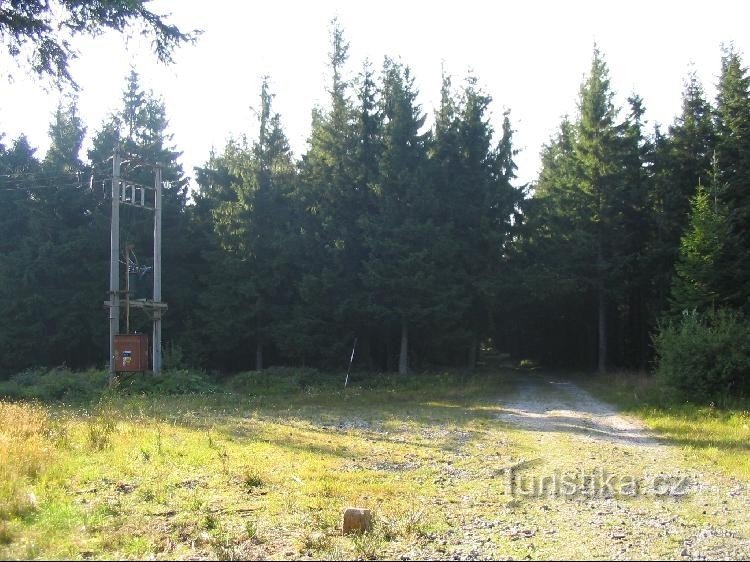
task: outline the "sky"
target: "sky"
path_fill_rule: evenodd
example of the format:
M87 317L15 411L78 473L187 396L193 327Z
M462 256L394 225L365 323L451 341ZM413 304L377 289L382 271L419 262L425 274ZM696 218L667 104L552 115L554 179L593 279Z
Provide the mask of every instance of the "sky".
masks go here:
M175 146L187 175L205 163L212 149L220 152L229 138L245 134L252 138L257 126L252 108L258 106L261 78L270 75L274 104L297 157L305 152L313 107L327 104L329 33L331 18L338 16L350 44L349 75L355 76L366 57L379 69L385 55L398 58L413 69L423 110L431 116L439 100L442 67L458 87L469 70L493 99L491 121L499 132L504 109L509 109L515 134L519 183L531 182L538 174L540 150L555 132L564 114L575 116L578 89L590 65L594 43L602 51L609 66L612 86L621 106L632 92L644 98L649 124L670 125L679 111L685 76L694 69L712 100L719 72L722 43L733 42L750 63L749 1L583 1L456 1L447 3L410 0L365 2L348 0L249 2L242 0L154 0L148 6L184 29L203 29L197 43L179 48L170 67L157 62L145 40L111 33L74 42L80 55L70 68L80 87L79 110L89 132L83 151L109 114L119 109L126 77L132 64L140 75L142 86L164 99ZM48 147L47 130L60 95L23 70L7 66L7 58L0 62L13 76L13 80L0 79L0 130L9 140L24 132L41 157Z

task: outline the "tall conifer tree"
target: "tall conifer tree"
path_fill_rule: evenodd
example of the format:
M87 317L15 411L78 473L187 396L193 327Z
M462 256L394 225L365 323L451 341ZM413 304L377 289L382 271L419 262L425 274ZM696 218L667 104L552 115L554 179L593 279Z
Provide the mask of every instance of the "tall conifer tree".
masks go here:
M724 53L718 90L716 112L717 134L717 147L716 151L721 181L726 186L721 196L727 208L730 243L725 245L720 267L722 298L734 305L747 307L750 302L750 79L739 52L731 45Z

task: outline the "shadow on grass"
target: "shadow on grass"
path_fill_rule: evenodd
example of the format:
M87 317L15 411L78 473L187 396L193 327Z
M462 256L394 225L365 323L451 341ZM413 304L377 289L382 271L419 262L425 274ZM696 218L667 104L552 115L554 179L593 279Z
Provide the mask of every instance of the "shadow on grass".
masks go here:
M597 395L622 408L625 412L633 414L647 421L664 441L677 446L691 448L700 453L716 448L724 458L723 463L730 467L747 458L746 454L750 449L750 400L735 399L731 407L720 408L673 401L667 389L661 387L654 377L644 373L616 373L608 377L592 376L586 378L578 377L577 381ZM748 468L750 473L750 463L744 462Z
M291 390L288 386L287 392L263 394L261 387L250 392L217 393L204 395L124 397L120 409L145 423L156 420L196 431L205 431L232 441L245 440L268 443L277 447L331 457L348 458L366 456L368 442L389 446L407 446L415 450L455 452L471 441L477 430L476 421L497 422L498 406L497 399L511 391L504 374L494 373L463 378L459 381L440 376L434 384L428 374L399 381L390 387L379 384L372 388L357 386L344 389L325 386ZM346 436L355 436L360 440L353 443L341 442Z
M356 446L320 443L327 436L353 435L375 443L404 445L426 450L457 451L477 434L479 420L527 432L564 433L578 435L608 443L654 446L663 443L638 427L613 423L611 418L618 413L580 390L581 380L574 384L563 375L505 369L472 375L449 373L411 375L407 377L356 373L349 388L343 389L338 374L297 373L290 369L278 376L268 373L245 373L221 386L214 393L167 396L157 394L141 395L110 393L107 398L114 407L133 419L167 421L195 431L210 431L229 439L267 440L275 445L327 456L346 457L362 453ZM740 451L750 450L750 443L669 435L669 441L677 444L704 447L724 446ZM262 430L245 431L241 426L249 419L276 425ZM204 384L194 373L186 372L175 378L173 387L182 388L184 378ZM285 436L284 427L294 427L299 433Z
M461 386L453 384L430 384L429 377L407 381L409 388L369 388L356 387L345 390L322 387L291 393L287 396L257 394L244 400L238 393L212 397L201 404L203 414L214 418L212 422L198 422L193 416L187 423L179 413L167 416L173 421L191 428L211 426L226 437L261 439L282 447L336 457L349 458L363 453L362 447L320 443L321 439L332 436L339 437L353 434L366 441L390 445L403 445L426 450L455 452L460 450L478 434L477 421L487 422L527 432L564 433L579 435L603 442L644 446L660 446L662 442L639 427L618 425L610 420L617 412L568 382L550 379L550 375L539 373L530 374L510 371L468 378ZM278 427L250 430L237 429L250 418ZM303 434L284 435L284 427L292 427Z

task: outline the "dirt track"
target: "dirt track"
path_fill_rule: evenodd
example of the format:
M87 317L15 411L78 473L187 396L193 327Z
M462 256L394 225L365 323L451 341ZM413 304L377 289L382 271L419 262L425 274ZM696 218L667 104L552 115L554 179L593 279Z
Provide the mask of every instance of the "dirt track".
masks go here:
M503 403L503 418L519 426L532 430L550 432L558 431L578 433L581 439L643 447L659 447L660 443L654 435L650 434L643 424L637 420L623 416L612 407L597 399L571 382L534 377L520 378L516 382L518 389L517 395L511 402Z
M691 465L680 447L668 444L650 432L639 421L620 414L613 408L571 382L535 374L511 378L514 391L500 402L499 420L507 424L531 444L529 454L519 461L514 483L519 505L537 506L542 500L547 525L558 525L577 535L572 542L581 544L573 552L586 556L586 543L591 543L590 557L705 559L747 559L750 555L750 488L747 483L726 477L707 467ZM579 488L554 486L566 476ZM534 522L532 517L521 525L532 526ZM626 486L631 480L637 482L637 488Z

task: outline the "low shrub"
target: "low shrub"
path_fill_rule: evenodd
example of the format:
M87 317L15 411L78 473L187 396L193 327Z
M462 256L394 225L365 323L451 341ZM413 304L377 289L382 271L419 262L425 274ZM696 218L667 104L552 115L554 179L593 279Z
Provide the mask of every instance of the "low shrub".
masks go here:
M109 385L107 372L94 370L74 372L66 368L26 370L5 381L0 383L0 397L27 400L58 401L83 404L98 400L108 391ZM167 370L157 376L149 373L143 374L120 375L116 391L127 394L177 395L214 392L216 387L211 378L203 371L186 369Z
M227 387L233 391L245 394L257 394L261 393L266 395L279 394L287 394L326 383L329 376L319 373L316 369L300 367L301 368L275 366L259 371L252 371L239 373L230 378L227 382Z
M131 394L178 395L208 393L215 392L216 386L209 376L204 371L188 369L174 369L165 371L157 375L149 374L141 374L131 375L126 378L122 379L118 387L120 391Z
M107 376L105 372L94 370L79 372L74 372L64 366L51 369L33 369L24 371L14 376L8 381L0 383L0 396L16 399L34 399L46 401L87 402L99 396L107 385Z
M356 385L369 390L379 390L399 392L410 392L433 391L440 389L453 389L464 388L469 380L473 381L477 377L467 377L465 373L457 372L422 372L403 375L396 373L378 373L356 372L351 374L349 385ZM343 376L336 379L336 384L342 384Z
M685 312L681 318L663 325L654 339L657 356L656 377L663 387L674 392L676 399L699 403L714 403L724 406L730 398L745 396L750 390L750 323L737 312L721 310L709 313Z

